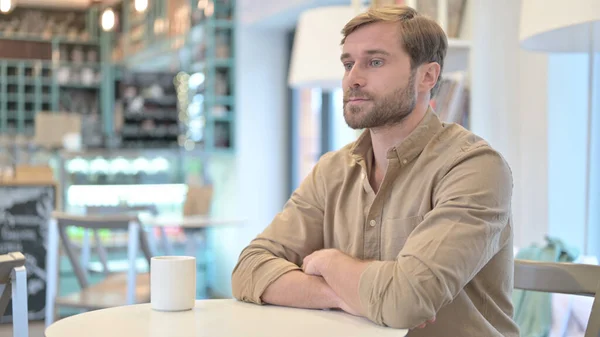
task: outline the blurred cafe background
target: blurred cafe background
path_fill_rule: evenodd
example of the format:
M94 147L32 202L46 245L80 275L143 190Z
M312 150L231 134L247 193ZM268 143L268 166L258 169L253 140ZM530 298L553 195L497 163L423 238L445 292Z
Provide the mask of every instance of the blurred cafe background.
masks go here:
M320 157L353 141L362 130L351 130L343 120L341 78L343 69L339 62L341 28L351 18L368 7L395 3L406 4L437 20L448 35L449 46L440 93L430 103L444 122L458 123L485 138L507 158L514 174L513 208L516 248L547 244L547 236L558 238L592 260L600 255L599 147L597 90L588 90L590 75L599 78L600 59L583 50L557 52L542 42L525 43L526 27L543 31L544 11L521 11L526 0L133 0L0 0L0 254L19 251L26 257L30 336L40 336L44 325L82 311L131 303L124 275L134 270L138 277L135 303L147 299L148 256L174 254L198 257L198 298L231 298L230 275L242 248L264 229ZM142 228L138 253L129 255L131 229L93 228L94 218L136 216ZM11 306L0 319L0 336L11 336ZM72 220L68 226L48 227L55 211ZM324 20L319 10L331 7L335 14ZM578 1L564 2L564 6L577 6Z

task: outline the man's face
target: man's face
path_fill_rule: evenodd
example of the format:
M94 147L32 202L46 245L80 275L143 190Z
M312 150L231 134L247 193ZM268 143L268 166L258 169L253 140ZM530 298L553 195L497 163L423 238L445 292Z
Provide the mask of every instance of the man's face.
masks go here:
M380 22L363 26L347 36L343 48L341 60L345 69L345 73L342 83L344 91L344 117L348 125L353 129L372 128L397 124L409 115L415 107L416 102L415 71L411 71L410 56L402 49L397 24Z

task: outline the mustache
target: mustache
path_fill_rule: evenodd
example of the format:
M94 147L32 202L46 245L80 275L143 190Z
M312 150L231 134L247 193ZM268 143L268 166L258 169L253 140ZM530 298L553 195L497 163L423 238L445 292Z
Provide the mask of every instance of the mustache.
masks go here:
M357 99L364 99L371 100L372 96L367 93L361 91L357 89L349 89L344 92L344 94L343 98L344 102L349 102L350 98Z

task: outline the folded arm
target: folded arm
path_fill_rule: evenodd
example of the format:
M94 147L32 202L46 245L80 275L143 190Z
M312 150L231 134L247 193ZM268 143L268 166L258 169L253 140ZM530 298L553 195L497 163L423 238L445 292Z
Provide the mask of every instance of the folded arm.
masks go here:
M317 164L310 175L302 183L287 202L282 212L278 214L267 228L243 250L232 275L232 288L234 297L240 300L260 304L265 303L305 308L337 308L339 299L322 278L304 274L300 268L303 258L313 252L323 248L323 227L325 191L319 171L320 164Z
M466 152L448 171L434 191L434 206L412 233L395 261L360 261L336 251L328 250L317 252L305 259L305 271L309 273L322 276L341 299L376 323L397 328L413 328L434 317L441 308L450 303L464 287L508 241L510 234L510 206L512 190L512 180L510 170L502 158L485 145Z
M283 275L267 287L261 298L266 303L277 305L313 309L340 308L340 299L322 277L308 275L301 271L294 270Z

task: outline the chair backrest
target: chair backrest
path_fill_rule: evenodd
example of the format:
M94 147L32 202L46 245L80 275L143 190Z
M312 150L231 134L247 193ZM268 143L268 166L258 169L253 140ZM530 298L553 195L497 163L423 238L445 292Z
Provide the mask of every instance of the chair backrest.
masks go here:
M24 266L25 262L25 258L23 254L19 252L7 253L9 254L0 255L0 284L4 284L9 283L12 270L17 267Z
M9 253L4 255L0 255L0 285L4 285L3 289L0 293L0 316L4 315L4 313L11 297L11 275L13 270L17 267L24 266L25 262L25 258L23 254L19 252L15 252L13 253Z
M543 262L515 259L514 280L514 288L525 290L553 293L558 293L588 296L594 297L594 301L588 322L585 337L600 337L600 266L592 265L569 263L547 262Z
M25 256L19 252L14 252L3 255L0 255L0 316L3 316L9 302L12 298L12 313L13 337L27 337L29 329L28 326L28 304L27 275L25 267Z
M128 213L133 214L143 212L147 212L155 216L159 213L156 205L152 205L148 205L132 206L86 206L86 215L106 215L113 214L111 215L120 214L124 214Z
M148 205L127 206L129 205L109 206L85 206L86 215L96 216L101 215L126 215L124 214L135 216L145 212L153 216L158 215L158 210L155 204L146 204ZM93 233L96 244L96 249L105 274L108 275L110 272L108 265L108 255L101 242L101 239L98 231L94 229ZM152 254L150 244L147 237L142 229L140 233L140 241L142 252L144 253L149 265Z
M56 220L60 239L63 244L66 254L72 266L79 284L82 289L89 287L88 276L75 253L75 248L67 233L67 228L71 226L95 230L103 229L124 230L128 230L130 222L135 222L139 223L137 216L128 214L122 215L118 214L108 215L76 215L60 212L53 212L53 218ZM146 258L148 263L150 263L151 255L146 242L142 242L141 248ZM143 241L144 236L140 234L140 241ZM140 233L143 231L140 227Z
M125 214L89 215L84 215L72 214L55 211L53 214L53 218L57 221L59 228L73 226L91 229L116 229L127 230L130 222L133 221L139 221L136 215Z

